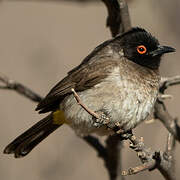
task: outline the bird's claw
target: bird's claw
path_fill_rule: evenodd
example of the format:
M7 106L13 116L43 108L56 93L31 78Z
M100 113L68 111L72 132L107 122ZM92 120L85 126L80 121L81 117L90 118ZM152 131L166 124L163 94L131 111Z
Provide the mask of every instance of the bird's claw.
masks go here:
M94 119L94 124L93 122L94 127L99 128L103 126L108 124L110 122L110 118L108 117L107 116L105 113L101 112L96 112L99 116L99 118Z

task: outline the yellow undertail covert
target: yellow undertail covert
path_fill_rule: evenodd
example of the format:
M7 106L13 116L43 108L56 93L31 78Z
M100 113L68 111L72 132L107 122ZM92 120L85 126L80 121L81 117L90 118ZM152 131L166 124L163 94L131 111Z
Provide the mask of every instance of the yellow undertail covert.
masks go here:
M67 124L67 122L65 118L64 112L62 110L58 110L54 112L53 113L53 124L61 125L65 123Z

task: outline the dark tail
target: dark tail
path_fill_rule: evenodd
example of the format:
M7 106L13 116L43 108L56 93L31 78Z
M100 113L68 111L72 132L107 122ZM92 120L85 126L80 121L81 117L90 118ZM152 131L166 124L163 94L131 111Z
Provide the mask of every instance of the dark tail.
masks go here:
M50 115L49 115L34 125L29 129L19 136L13 141L4 149L4 153L7 154L12 154L14 153L15 158L18 158L26 156L32 149L36 146L44 139L50 134L57 129L61 125L53 124L53 118L51 113Z

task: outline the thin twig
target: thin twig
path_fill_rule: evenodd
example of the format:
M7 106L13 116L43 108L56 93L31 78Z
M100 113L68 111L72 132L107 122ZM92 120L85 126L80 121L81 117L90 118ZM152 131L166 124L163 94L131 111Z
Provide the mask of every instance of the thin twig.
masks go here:
M98 114L91 110L84 104L82 102L79 96L74 89L73 87L71 90L72 91L77 102L81 107L91 115L97 119L101 118L100 117Z
M177 140L180 142L180 127L177 123L177 119L173 118L168 112L166 106L165 108L165 104L162 102L163 101L157 100L154 107L154 114L155 118L159 119L171 134L173 134L173 135L176 139Z
M174 156L175 150L175 140L174 136L170 133L168 133L167 140L166 149L165 147L165 152L163 154L164 162L165 162L163 167L158 167L162 170L160 171L162 175L166 177L166 179L173 180L177 179L175 177L175 160Z
M177 123L177 120L171 116L168 112L166 107L165 106L165 105L161 99L158 99L155 105L155 111L154 113L156 118L158 118L164 125L168 130L171 134L172 133L177 140L180 141L180 127ZM180 76L176 76L172 77L162 78L161 81L160 92L163 94L167 88L171 86L178 85L180 84Z
M122 175L125 176L129 175L133 175L141 172L147 170L154 168L155 164L155 160L151 161L150 161L141 165L136 167L130 168L128 170L124 171L122 171Z
M176 76L170 77L168 77L164 78L166 77L161 78L161 83L159 92L160 90L160 93L164 93L165 90L170 86L179 85L180 83L180 76L178 75Z
M173 139L169 138L167 144L168 148L166 148L164 152L159 152L153 151L149 148L146 147L142 138L138 139L137 137L133 135L128 137L131 143L130 146L130 148L137 152L137 155L143 164L134 168L131 168L126 171L123 171L122 174L125 175L129 175L136 174L145 170L149 170L151 171L157 168L166 180L175 180L174 167L173 168L174 161L172 161L173 156L172 151L174 151L174 146Z
M172 155L175 148L175 140L174 136L170 133L168 133L167 141L166 148L166 153L170 155Z
M0 84L0 89L4 89L13 90L22 95L30 99L35 102L40 102L42 99L42 97L27 87L20 83L8 78L8 77L2 74L0 74L0 81L2 84L1 86Z
M163 101L163 100L172 99L174 97L172 95L168 94L163 94L159 93L158 98L159 99Z
M145 170L152 170L156 165L156 160L153 158L155 154L150 148L148 148L145 146L143 138L138 139L135 135L130 135L128 139L130 140L130 148L134 150L137 154L137 155L143 164L139 166L133 168L129 168L129 169L122 172L122 176L123 174L124 176L136 174Z
M158 98L155 104L154 109L154 114L155 118L159 119L167 129L174 137L174 138L180 142L180 127L177 123L177 119L172 117L167 110L167 109L164 103L161 98ZM161 94L164 94L165 91L168 87L176 85L180 85L180 76L172 76L174 77L161 78L161 82L159 90Z

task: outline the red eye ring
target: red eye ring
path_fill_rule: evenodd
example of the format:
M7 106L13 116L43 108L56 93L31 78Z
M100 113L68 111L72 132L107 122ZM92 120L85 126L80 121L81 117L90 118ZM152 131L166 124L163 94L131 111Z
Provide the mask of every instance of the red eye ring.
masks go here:
M147 51L146 47L143 45L141 45L137 47L137 50L139 54L145 54Z

